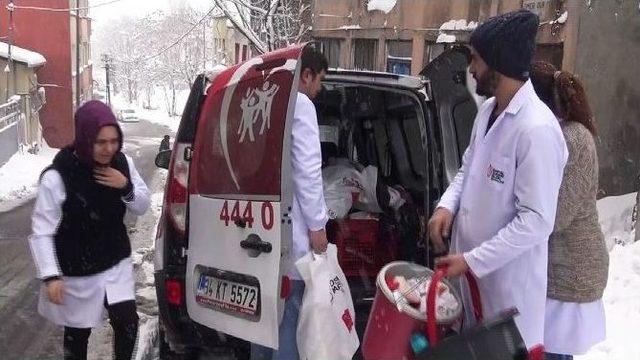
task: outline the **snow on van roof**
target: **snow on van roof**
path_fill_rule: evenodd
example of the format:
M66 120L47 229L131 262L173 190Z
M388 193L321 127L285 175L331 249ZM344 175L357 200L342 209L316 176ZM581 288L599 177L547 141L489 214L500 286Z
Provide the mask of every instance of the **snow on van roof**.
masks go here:
M13 60L21 62L27 64L27 66L31 68L41 66L45 64L46 60L42 54L13 45L11 47L11 57ZM9 44L4 42L0 42L0 56L8 60L9 54Z

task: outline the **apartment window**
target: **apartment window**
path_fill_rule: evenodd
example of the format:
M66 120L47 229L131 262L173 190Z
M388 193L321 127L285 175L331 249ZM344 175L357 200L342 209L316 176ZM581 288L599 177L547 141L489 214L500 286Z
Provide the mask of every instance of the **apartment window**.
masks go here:
M247 60L248 53L247 49L248 49L247 45L242 45L242 59L243 61Z
M320 46L320 51L324 54L328 61L329 68L338 68L340 63L339 58L340 60L341 42L339 39L318 39Z
M369 39L354 39L354 50L353 54L354 64L354 68L358 70L377 70L377 47L378 45L377 40Z
M409 75L411 72L412 50L412 41L405 41L393 40L391 41L387 41L387 72L398 74Z
M239 43L235 43L235 62L236 64L240 62L240 45Z

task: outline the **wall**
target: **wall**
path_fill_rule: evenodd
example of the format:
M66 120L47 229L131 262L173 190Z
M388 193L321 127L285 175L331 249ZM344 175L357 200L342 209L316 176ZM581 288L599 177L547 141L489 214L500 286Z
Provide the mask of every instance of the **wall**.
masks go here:
M386 40L404 40L413 42L411 70L411 74L417 75L423 68L424 62L425 42L434 43L440 33L439 29L442 24L449 20L465 19L469 21L483 21L492 16L521 8L523 4L523 0L397 0L396 6L387 14L380 11L367 11L367 0L316 0L314 4L313 17L314 21L313 34L314 38L325 38L342 39L340 67L352 68L354 63L353 39L378 39L378 58L376 70L386 71ZM560 0L524 0L539 8L538 12L542 20L554 19ZM542 44L553 44L561 42L563 28L553 30L550 26L542 26L540 32L538 42ZM468 41L470 31L450 31L460 43Z
M13 71L8 74L3 71L0 74L0 103L6 102L5 98L5 94L9 95L7 97L18 94L22 95L27 94L36 87L32 84L37 84L37 78L35 74L36 68L29 68L26 64L13 60ZM4 58L0 58L0 69L4 69L7 64L7 60ZM7 92L7 75L10 76L8 94Z
M636 178L640 169L640 68L635 61L640 58L640 14L638 1L608 0L592 0L589 8L583 1L575 2L574 15L579 18L579 32L577 39L575 70L586 86L599 130L599 138L598 145L600 169L600 196L617 195L637 191Z
M18 9L16 9L13 16L14 20L14 27L12 35L14 43L18 46L38 52L46 58L47 62L38 73L39 84L45 84L47 95L47 103L40 112L40 117L45 139L50 146L61 147L73 141L73 104L71 80L71 54L69 50L70 32L69 13ZM68 8L70 2L60 1L36 0L22 0L18 5L55 8ZM4 10L0 12L0 36L9 36L7 11L3 9L7 4L7 0L1 0L0 7Z
M0 166L4 165L18 150L18 144L17 140L18 136L18 127L16 122L8 128L0 132Z

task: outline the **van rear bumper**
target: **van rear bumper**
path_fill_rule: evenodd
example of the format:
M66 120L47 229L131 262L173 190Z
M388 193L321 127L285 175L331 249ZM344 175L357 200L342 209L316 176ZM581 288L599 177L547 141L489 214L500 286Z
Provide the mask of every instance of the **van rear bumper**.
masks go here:
M235 350L238 359L248 358L250 343L207 327L195 322L189 318L184 297L185 281L185 270L184 266L170 266L162 270L154 272L156 291L158 301L159 321L162 327L166 340L174 351L179 352L185 352L191 349L198 349L219 350L222 348L227 348ZM165 283L167 279L177 280L182 284L183 294L182 304L179 306L168 303L166 293Z

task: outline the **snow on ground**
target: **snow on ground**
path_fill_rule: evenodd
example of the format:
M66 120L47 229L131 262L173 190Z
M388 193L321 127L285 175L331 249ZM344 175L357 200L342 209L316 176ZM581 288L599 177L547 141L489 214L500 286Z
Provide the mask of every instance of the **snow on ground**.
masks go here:
M153 273L154 243L157 225L162 206L164 184L166 180L167 170L157 169L148 185L149 189L152 194L150 208L145 215L138 218L134 227L129 230L132 247L132 258L134 266L134 272L137 309L140 320L135 360L149 359L157 343L157 330L158 312ZM89 340L89 347L91 351L88 357L91 360L110 359L112 355L112 330L106 320L102 326L94 329Z
M144 109L142 105L142 100L134 101L130 104L126 98L126 94L121 92L116 95L112 96L112 106L115 112L124 109L134 109L139 118L154 123L166 126L174 132L176 132L178 128L180 120L180 115L174 116L170 116L166 110L165 100L161 88L157 88L150 100L152 109ZM181 114L187 101L190 91L189 89L176 90L176 112Z
M43 141L43 146L37 155L25 152L14 154L0 169L0 208L0 212L6 212L28 201L36 196L39 178L42 171L46 166L50 165L58 149L49 148Z
M595 346L585 355L576 357L576 360L627 360L640 358L640 343L637 339L637 331L640 327L640 242L633 242L635 233L631 217L636 197L636 193L605 198L598 202L598 208L600 223L610 250L610 259L608 283L603 296L607 323L607 340Z

